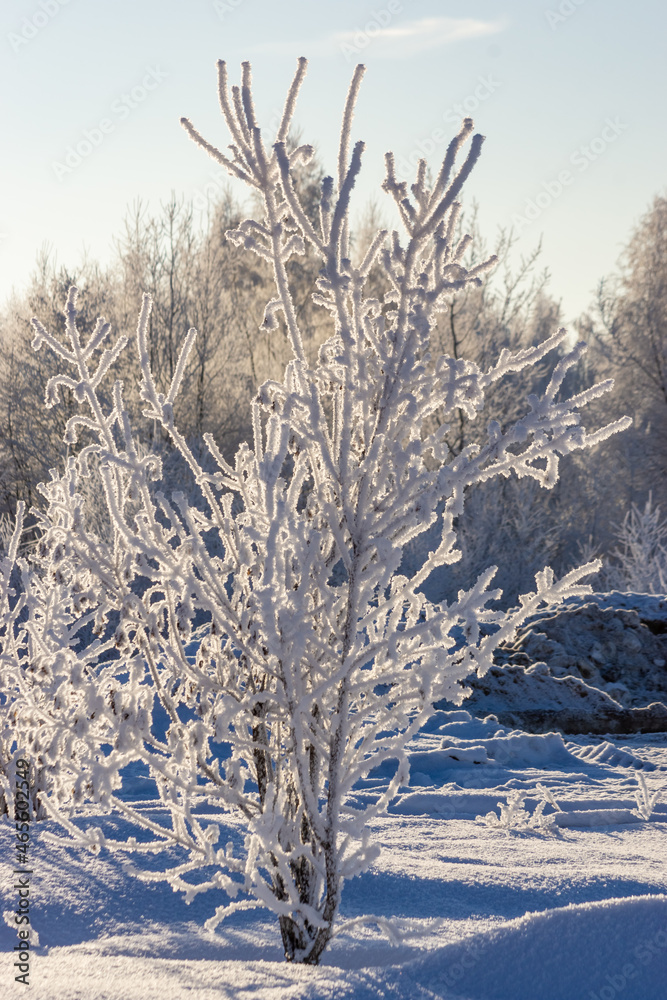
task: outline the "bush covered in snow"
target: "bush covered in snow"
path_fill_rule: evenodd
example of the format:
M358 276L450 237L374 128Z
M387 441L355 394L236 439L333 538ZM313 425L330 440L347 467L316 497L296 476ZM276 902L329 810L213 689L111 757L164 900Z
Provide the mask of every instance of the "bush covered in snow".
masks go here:
M161 459L137 447L121 381L100 392L127 342L123 336L109 347L109 327L102 319L84 343L77 327L77 289L68 294L64 342L35 320L34 349L47 346L69 370L47 383L46 406L57 406L64 387L81 406L66 424L69 461L43 488L48 506L39 514L40 543L21 623L4 603L2 685L37 758L61 766L41 799L80 845L143 852L179 849L177 864L158 874L189 899L211 888L232 901L218 907L209 928L238 908L265 906L277 916L287 959L316 964L334 932L343 883L368 867L378 851L369 838L369 824L407 779L406 745L443 697L464 697L459 681L490 669L494 648L542 605L587 591L579 581L597 567L590 563L557 582L548 567L513 612L491 610L493 566L448 604L432 605L419 588L434 570L457 561L457 524L469 486L516 474L551 489L557 480L560 456L594 445L627 424L622 420L587 434L576 411L611 387L608 382L563 399L562 382L584 347L564 352L565 330L513 354L505 349L485 371L473 362L428 353L432 326L454 292L481 280L494 258L467 269L462 263L470 238L455 239L459 194L480 153L482 141L466 118L432 179L423 160L411 186L396 176L393 154L387 153L384 190L395 203L404 233L378 231L358 264L350 258L349 201L361 165L363 142L350 147L351 128L363 67L356 69L344 108L336 176L322 181L318 223L306 213L292 178L295 166L313 156L310 145L289 149L286 140L307 63L300 59L274 145L267 147L255 116L249 64L244 64L241 87L228 87L226 65L219 63L219 101L232 142L224 154L184 121L189 136L262 199L263 218L243 221L227 238L271 264L277 289L264 315L264 331L285 330L292 354L282 381L265 381L252 404L254 440L227 463L210 434L205 438L210 460L204 466L174 422L174 405L196 332L188 332L168 392L158 391L150 362L150 299L145 297L136 335L144 416L161 428L190 468L200 501L160 491ZM484 441L451 454L444 439L449 419L479 419L487 392L505 377L537 364L555 350L559 357L542 395L529 396L518 419L489 423ZM288 262L307 247L322 260L313 302L330 316L331 334L314 363L307 356L290 288ZM166 827L118 796L121 769L133 760L147 764L172 823ZM153 838L113 843L98 829L81 830L67 814L86 799L122 814ZM437 544L411 579L398 572L405 546L433 524L441 500L443 529ZM387 760L399 760L395 775L377 799L362 806L348 801L354 784ZM91 475L107 507L110 530L101 535L85 511ZM244 844L219 846L219 821L231 812L244 821ZM369 272L381 267L389 288L382 301L368 293ZM54 628L42 628L42 608L50 593L57 606ZM33 660L30 643L39 632L41 660ZM436 408L446 423L432 426Z
M650 493L643 509L634 503L616 530L617 546L611 551L609 562L601 574L607 589L659 595L667 595L667 521L661 515L660 507L654 503Z

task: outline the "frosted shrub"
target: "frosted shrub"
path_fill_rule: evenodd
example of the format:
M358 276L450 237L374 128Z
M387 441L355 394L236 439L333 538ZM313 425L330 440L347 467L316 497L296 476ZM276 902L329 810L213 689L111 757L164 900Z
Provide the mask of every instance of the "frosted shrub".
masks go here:
M18 634L18 622L22 609L22 602L13 584L18 566L18 548L23 525L24 503L19 503L16 521L13 531L3 517L2 525L3 551L0 555L0 815L14 816L16 783L17 777L15 762L21 756L20 738L17 740L17 698L18 684L15 673L21 670L23 665Z
M650 493L643 509L634 504L616 530L618 544L610 554L610 561L603 571L603 578L608 588L637 593L667 594L667 521L661 517L660 507L654 505Z
M19 774L22 784L28 779L29 790L24 787L31 819L41 820L46 816L44 795L50 795L53 802L65 806L72 802L75 772L69 764L75 765L79 745L75 732L67 733L57 715L70 701L68 689L86 667L72 647L77 644L75 636L85 622L80 616L82 594L73 594L63 579L50 572L37 573L24 557L19 559L19 545L24 523L24 505L21 501L11 536L7 539L6 554L0 557L0 815L7 814L13 819L16 806L17 760L26 759L30 762L28 778Z
M379 231L359 264L350 262L349 200L361 165L363 142L350 149L351 122L364 67L356 69L344 109L336 178L324 178L317 227L308 218L292 183L292 170L313 155L308 144L289 151L286 140L307 62L299 60L275 143L267 149L255 116L248 63L240 87L228 88L225 63L219 63L219 102L232 141L227 154L205 141L188 121L183 124L197 144L255 191L265 206L262 220L245 220L227 238L271 263L277 292L266 307L263 330L288 339L292 355L282 381L265 382L252 403L254 442L240 446L233 466L226 462L211 436L204 438L216 471L204 471L173 420L174 403L196 333L188 332L168 392L158 392L148 358L149 299L145 297L136 332L144 415L161 426L190 468L201 495L197 505L159 491L161 462L138 448L118 381L106 411L96 392L126 342L108 346L109 329L102 320L84 345L76 326L76 289L70 290L66 310L67 341L61 343L36 320L34 346L48 345L70 370L48 382L47 405L57 405L60 386L69 387L83 409L69 420L65 434L72 451L66 470L44 487L49 505L43 520L43 572L84 594L97 638L87 649L84 668L77 653L58 659L60 701L52 725L72 743L65 764L76 776L72 801L93 800L102 811L114 809L153 835L146 843L106 841L100 829L79 830L55 795L49 805L79 844L140 852L180 847L183 862L147 878L165 878L188 899L207 889L222 890L231 901L217 908L208 928L239 908L266 907L277 916L287 959L315 964L334 933L344 881L365 870L377 855L370 826L409 777L405 746L444 696L461 702L465 677L489 669L494 647L542 604L587 591L579 582L597 563L573 571L558 583L546 568L512 613L490 610L492 566L450 604L432 605L418 590L433 570L458 560L455 526L469 486L514 473L550 489L557 481L559 457L602 440L623 426L622 421L588 435L575 411L610 388L609 382L564 400L557 393L583 346L559 357L544 395L527 399L523 417L505 427L491 421L485 442L451 456L444 441L447 426L426 430L435 409L474 420L483 409L486 389L562 347L565 331L514 355L505 350L485 372L472 362L429 354L429 332L452 293L480 280L494 259L467 270L462 263L470 238L455 240L459 193L480 153L482 141L466 118L431 183L422 160L411 188L396 177L393 154L387 154L384 189L396 205L404 233ZM313 300L330 315L331 333L314 364L307 359L286 268L309 244L322 263ZM118 797L119 770L133 759L147 764L172 823L164 826ZM433 525L438 501L444 501L442 537L411 580L397 572L405 545ZM394 778L375 802L362 805L349 800L356 783L389 758L398 762ZM91 474L104 495L112 531L100 539L85 516L82 484ZM230 814L243 823L243 849L219 846L220 826ZM384 270L390 289L383 301L366 295L367 277L376 265Z
M656 789L653 793L649 791L645 776L639 771L637 775L638 788L635 792L636 808L634 811L640 818L646 822L650 820L661 792L661 788Z
M525 800L531 794L529 790L513 789L508 793L506 802L498 802L499 815L492 810L483 816L478 815L475 819L492 829L503 830L508 838L511 831L557 834L558 828L553 814L544 815L544 808L548 805L552 805L554 812L562 812L552 794L549 790L538 783L535 789L539 795L539 800L532 814L526 809Z

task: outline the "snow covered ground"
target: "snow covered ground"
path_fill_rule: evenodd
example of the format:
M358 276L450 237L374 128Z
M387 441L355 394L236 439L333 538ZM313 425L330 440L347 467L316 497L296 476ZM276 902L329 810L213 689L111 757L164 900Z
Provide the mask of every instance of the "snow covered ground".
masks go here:
M667 989L667 789L646 821L637 815L635 793L644 777L648 794L667 784L667 733L612 739L520 734L460 712L437 713L411 747L411 781L376 828L383 852L371 871L345 884L341 916L349 921L365 914L393 918L406 937L393 947L376 926L354 924L334 941L318 969L290 967L283 961L276 923L257 911L236 914L209 936L201 927L220 899L199 895L189 907L164 884L142 884L123 869L116 856L79 854L34 840L33 914L40 942L31 962L30 991L12 981L8 958L16 938L5 924L0 928L3 956L2 997L38 1000L315 1000L319 998L464 998L468 1000L665 1000ZM527 793L504 829L480 819L519 792ZM537 784L549 791L562 811L544 806L545 827L511 826L530 821L542 796ZM389 769L375 773L357 793L360 798L374 794L388 781ZM10 870L3 865L2 910L15 908ZM3 858L12 858L12 829L0 825ZM124 831L117 817L100 820L106 830ZM155 802L146 799L140 807L160 814ZM231 825L226 839L240 836L240 829Z

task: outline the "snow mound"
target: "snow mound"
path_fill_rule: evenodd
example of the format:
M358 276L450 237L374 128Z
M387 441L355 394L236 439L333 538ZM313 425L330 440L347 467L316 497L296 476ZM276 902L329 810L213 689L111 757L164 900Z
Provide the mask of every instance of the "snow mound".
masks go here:
M616 809L600 809L563 811L554 814L552 818L557 826L565 828L585 828L606 827L629 823L636 824L642 820L633 809Z
M628 710L608 693L595 687L576 676L554 677L546 663L539 662L528 667L521 665L494 666L481 678L472 678L468 681L474 692L465 702L471 711L481 715L493 714L504 725L540 732L556 728L569 733L636 731L638 721L650 732L652 717L646 718L646 710ZM658 712L657 732L667 728L667 707L664 720Z
M608 592L598 592L582 596L575 596L564 599L563 606L570 608L592 604L596 604L602 608L612 608L618 610L628 610L637 612L642 622L646 624L657 634L661 631L667 631L667 597L642 593L614 591Z
M466 768L476 765L517 769L528 767L573 767L578 762L566 748L560 733L547 733L537 736L526 733L511 734L481 741L465 740L448 737L443 740L440 749L413 752L408 755L410 760L411 784L432 784L443 772L453 768Z
M482 745L475 746L468 750L468 741L460 740L451 737L443 739L442 746L447 748L446 752L453 756L457 755L463 759L466 753L485 753L486 761L499 766L518 768L553 766L559 765L570 766L577 764L573 754L567 749L560 733L552 733L536 735L521 733L512 733L507 735L500 735L484 741Z
M605 740L602 744L574 748L570 748L572 753L582 760L591 763L607 764L616 767L629 767L646 770L655 770L655 765L648 761L644 760L625 750L617 747Z
M586 712L611 711L619 709L623 706L606 692L587 683L579 677L571 675L555 677L546 663L539 662L527 667L511 664L493 667L482 677L471 681L475 693L471 698L471 703L481 702L483 696L486 706L502 711L511 703L519 710L538 709L555 711L567 709L580 711L584 705Z
M406 988L400 995L406 997L427 996L418 989L433 991L427 995L441 997L453 996L470 1000L583 1000L609 998L622 994L623 1000L664 1000L667 971L667 895L658 895L572 905L527 915L442 949L404 967L401 976Z
M239 1000L250 995L255 1000L413 1000L551 1000L606 1000L620 995L624 1000L664 1000L667 963L667 895L647 895L564 906L496 924L483 931L422 954L419 958L400 963L400 948L394 964L349 968L345 950L329 955L326 963L317 968L301 968L274 961L223 961L153 958L141 953L100 955L92 944L54 949L47 957L35 956L31 997L38 1000L152 1000L159 995L174 1000Z
M652 771L657 768L652 762L608 741L584 746L571 742L566 743L561 732L528 733L499 726L495 716L488 716L483 720L474 718L467 712L441 712L437 712L436 723L423 728L417 750L409 752L412 784L434 784L439 778L447 780L446 772L452 769L476 767L480 766L513 770L524 770L528 768L567 768L577 770L583 765L590 766L598 765ZM383 774L382 768L378 768L376 774ZM455 717L446 722L448 716Z
M554 677L572 676L580 678L593 687L606 692L625 707L642 706L654 701L667 701L667 600L644 595L610 593L568 599L561 606L548 608L528 619L510 642L498 649L495 662L527 666L543 660Z

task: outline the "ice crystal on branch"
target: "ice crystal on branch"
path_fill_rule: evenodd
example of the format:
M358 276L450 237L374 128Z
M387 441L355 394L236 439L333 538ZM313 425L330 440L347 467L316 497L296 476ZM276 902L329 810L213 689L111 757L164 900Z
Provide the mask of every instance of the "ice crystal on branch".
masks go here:
M195 142L263 198L264 217L242 222L228 237L271 263L277 292L267 305L263 327L272 337L284 330L293 354L282 380L265 382L253 402L253 444L241 446L232 466L210 436L205 439L214 466L203 467L173 421L174 403L195 333L188 333L168 392L159 392L149 362L149 299L145 297L137 332L144 416L160 424L192 472L201 501L154 491L160 465L137 446L119 382L105 411L96 390L123 346L122 340L98 356L110 333L103 321L85 346L77 333L74 289L67 304L67 348L36 322L36 341L52 348L73 372L50 380L47 403L56 406L59 386L69 386L84 410L68 422L68 442L85 430L85 445L71 458L64 476L45 487L50 506L43 522L45 545L61 544L61 579L92 581L97 605L90 611L100 646L63 690L64 706L53 713L63 732L77 705L77 752L68 763L95 800L122 813L155 836L149 843L110 843L95 829L82 834L60 809L60 819L80 842L140 852L179 846L186 860L162 874L189 899L208 888L223 889L231 901L209 920L209 928L238 907L263 906L277 914L287 959L315 964L333 935L344 881L367 868L377 853L368 825L409 778L405 746L427 719L438 698L463 698L465 677L488 670L494 647L540 605L587 591L580 583L594 563L556 582L549 568L538 575L536 589L511 613L491 610L493 566L450 604L432 605L419 589L434 568L457 561L456 526L469 485L512 474L532 477L548 489L557 481L559 457L594 444L624 426L621 421L588 435L576 411L610 387L606 383L564 400L559 394L566 373L583 348L560 356L544 394L528 398L522 418L504 427L490 422L486 443L449 454L445 426L432 429L432 414L479 416L488 387L563 347L565 332L515 354L503 351L492 368L428 352L435 317L456 290L480 281L494 259L468 269L463 262L469 238L455 239L461 189L480 153L482 141L466 118L431 184L423 160L412 185L396 177L393 156L387 155L384 189L397 205L405 233L378 231L360 264L351 262L349 202L361 164L364 143L351 144L351 129L363 68L356 69L344 108L336 177L323 180L318 225L306 213L293 182L294 167L313 155L308 144L291 150L286 141L307 62L300 59L274 145L267 149L256 118L248 63L240 87L228 87L226 66L219 62L219 103L232 141L226 154L204 139L188 120L182 122ZM290 290L288 261L309 245L322 261L313 300L331 316L331 333L314 365L308 358ZM172 822L167 828L115 795L119 770L132 759L147 763ZM411 580L398 573L405 544L429 528L444 500L442 539ZM85 526L80 479L97 475L114 529L105 541ZM396 774L376 801L360 805L350 796L358 781L387 760L397 760ZM227 814L242 819L244 849L217 845ZM365 292L373 267L382 267L389 286L382 302Z

